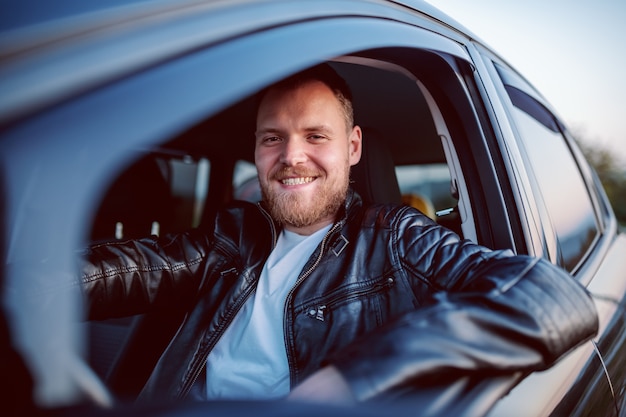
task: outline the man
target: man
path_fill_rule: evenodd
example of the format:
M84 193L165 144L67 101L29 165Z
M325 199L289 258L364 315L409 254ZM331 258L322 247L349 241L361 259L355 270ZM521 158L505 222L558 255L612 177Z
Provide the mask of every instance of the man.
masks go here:
M264 201L260 204L238 203L218 214L212 233L197 230L171 237L101 245L91 248L82 276L93 319L139 313L153 306L179 304L189 306L186 319L158 363L142 393L142 398L287 398L341 402L400 397L427 387L441 387L441 392L461 379L478 380L547 368L562 355L597 332L596 311L585 290L561 270L544 261L480 247L439 226L413 208L389 205L365 205L349 186L350 167L359 161L363 137L359 126L354 126L350 94L345 84L329 66L318 66L274 85L262 94L257 115L255 158Z

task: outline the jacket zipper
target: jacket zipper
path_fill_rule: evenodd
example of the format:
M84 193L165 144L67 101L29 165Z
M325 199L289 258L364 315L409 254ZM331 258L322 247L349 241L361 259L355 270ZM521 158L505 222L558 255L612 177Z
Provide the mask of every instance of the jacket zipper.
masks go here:
M344 302L346 301L360 298L364 296L376 294L390 287L394 284L395 280L392 275L388 275L386 280L376 283L374 286L349 292L349 296L345 296L345 293L338 294L327 300L325 304L316 305L310 309L310 316L324 322L324 311L329 309L339 302L339 301ZM315 314L311 313L315 309Z
M196 361L195 369L193 372L192 377L185 382L179 394L179 398L184 398L189 392L191 388L196 382L203 369L206 367L208 356L217 342L231 323L234 318L249 298L255 287L251 285L249 286L245 295L241 297L239 303L232 309L229 315L220 327L214 334L211 342L206 349L206 353L202 355L202 359L199 366L197 365L198 361ZM259 205L258 206L268 221L271 230L272 238L272 249L276 246L277 240L277 232L273 221L268 213Z
M283 328L284 340L290 376L290 385L293 384L295 377L295 366L293 356L291 353L290 345L287 339L287 307L290 303L292 297L295 290L304 279L306 279L320 263L325 251L325 247L329 238L336 230L340 228L342 223L336 223L325 235L320 245L320 251L313 265L302 274L299 277L294 285L289 292L284 305L283 322Z
M196 361L195 369L191 377L183 386L179 395L180 398L184 398L189 392L192 386L196 383L197 379L201 373L203 368L205 368L208 356L217 342L221 337L234 318L245 303L249 298L254 289L254 286L250 286L244 296L240 298L240 302L231 310L231 312L221 326L216 331L211 341L206 350L206 353L201 356L200 365L197 365L198 361Z

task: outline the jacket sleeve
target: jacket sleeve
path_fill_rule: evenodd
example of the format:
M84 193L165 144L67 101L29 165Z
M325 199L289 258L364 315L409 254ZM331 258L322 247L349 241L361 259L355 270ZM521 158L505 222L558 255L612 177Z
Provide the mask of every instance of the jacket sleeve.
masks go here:
M183 302L196 294L208 269L216 266L214 261L221 258L211 255L212 243L206 235L197 230L161 238L156 237L95 245L90 247L83 258L81 284L86 299L88 319L102 319L144 313L155 307L162 307Z
M461 380L482 381L499 377L517 375L550 367L563 355L597 333L598 322L594 304L586 290L566 272L542 259L514 255L509 251L491 251L467 241L462 241L454 234L436 225L424 225L423 221L414 222L409 216L398 229L398 257L412 286L428 285L431 294L422 307L410 312L383 326L340 352L332 361L348 381L357 399L366 400L379 396L422 389L436 397L434 386L443 387L438 395Z

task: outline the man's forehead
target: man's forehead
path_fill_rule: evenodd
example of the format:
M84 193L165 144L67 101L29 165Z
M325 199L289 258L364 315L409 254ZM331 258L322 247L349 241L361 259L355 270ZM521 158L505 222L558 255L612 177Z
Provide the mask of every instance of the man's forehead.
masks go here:
M303 124L298 126L298 130L307 133L332 133L336 130L328 124ZM267 123L258 126L256 134L263 134L272 133L281 134L287 132L287 128L283 127L278 124Z
M320 133L337 134L347 126L348 131L352 126L345 119L345 112L340 101L330 87L322 81L316 80L311 80L305 83L300 83L290 88L275 88L267 91L260 102L257 111L255 135L262 135L268 133L287 133L287 131L297 131L305 133L312 131Z
M268 98L277 99L277 98L281 99L288 98L296 94L311 94L335 96L332 89L327 84L320 80L312 79L291 85L279 85L269 88L261 101L262 104Z
M315 100L326 100L333 101L339 107L340 103L331 89L325 84L320 81L313 81L290 88L277 88L268 90L260 102L257 111L257 115L271 111L275 112L284 109L282 106L284 102L290 102L290 107L299 104L301 108L305 108L305 104L311 103Z

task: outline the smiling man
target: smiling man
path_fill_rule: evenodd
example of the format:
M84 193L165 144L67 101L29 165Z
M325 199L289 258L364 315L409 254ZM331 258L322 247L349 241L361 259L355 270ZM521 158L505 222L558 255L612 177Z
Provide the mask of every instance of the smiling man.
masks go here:
M290 230L300 234L307 235L334 221L337 213L345 201L349 184L350 167L359 162L361 151L361 128L353 125L351 102L338 90L338 98L329 86L320 81L299 82L295 80L290 84L286 83L277 86L266 94L258 110L255 157L263 198L267 204L274 219Z
M340 402L405 397L418 398L423 407L454 398L484 380L547 368L568 351L594 335L598 328L594 305L586 291L565 272L543 260L485 248L461 239L410 206L365 204L349 186L350 167L360 160L362 142L367 140L353 121L351 98L344 81L327 65L320 65L289 78L267 89L261 96L257 117L255 157L263 199L258 205L238 201L218 215L212 231L194 230L184 234L93 246L85 261L83 281L93 319L144 312L156 305L184 304L189 313L161 358L141 394L144 399L185 398L218 399L285 398Z

